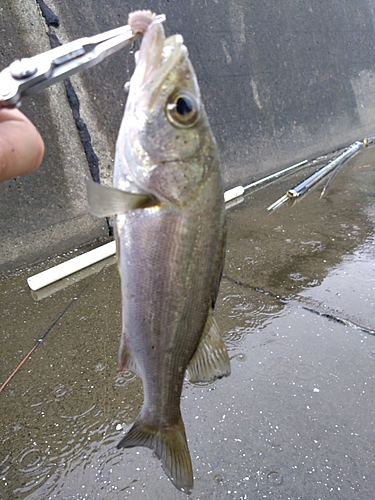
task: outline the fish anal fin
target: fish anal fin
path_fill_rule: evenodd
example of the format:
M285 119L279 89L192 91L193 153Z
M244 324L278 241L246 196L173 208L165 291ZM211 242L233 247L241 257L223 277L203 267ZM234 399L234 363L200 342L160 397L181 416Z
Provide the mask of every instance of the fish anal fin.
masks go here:
M150 196L145 194L141 194L129 193L115 188L102 185L89 179L86 179L87 196L88 204L88 209L91 214L97 217L104 217L127 212L127 211L145 207L155 205Z
M188 366L187 370L191 383L208 382L212 382L217 379L230 375L230 363L226 347L222 338L217 324L210 308L203 333L200 341L195 353Z
M122 440L118 443L117 448L129 448L139 446L146 447L152 449L160 460L163 468L169 478L176 488L188 494L190 493L193 486L193 474L191 460L185 433L184 425L181 417L176 425L165 428L154 428L146 424L139 415L131 428Z
M127 370L131 370L137 375L142 378L141 371L137 362L133 356L128 346L125 338L125 334L122 334L121 338L119 351L118 356L118 367L120 372Z

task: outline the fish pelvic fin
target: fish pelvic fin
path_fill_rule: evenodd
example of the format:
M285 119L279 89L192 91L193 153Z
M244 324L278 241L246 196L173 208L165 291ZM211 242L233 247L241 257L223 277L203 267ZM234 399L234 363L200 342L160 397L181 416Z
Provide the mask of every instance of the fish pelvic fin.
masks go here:
M131 428L122 440L118 443L117 448L129 448L139 446L147 447L154 451L156 455L160 460L163 468L165 472L175 487L187 494L191 492L194 483L191 460L186 438L184 425L181 415L177 424L166 428L154 428L146 424L140 414Z
M122 334L120 344L118 355L118 368L120 372L126 370L130 370L141 378L142 378L142 374L139 366L136 360L131 353L130 349L129 349L125 338L125 334Z
M97 217L106 217L117 214L124 213L131 210L152 206L156 204L154 200L149 195L130 193L111 187L105 186L86 178L87 197L88 203L88 209L91 214Z
M203 333L195 353L188 366L187 370L191 383L208 382L212 382L219 378L230 375L231 370L230 363L226 347L220 333L219 328L214 317L210 308L207 318Z

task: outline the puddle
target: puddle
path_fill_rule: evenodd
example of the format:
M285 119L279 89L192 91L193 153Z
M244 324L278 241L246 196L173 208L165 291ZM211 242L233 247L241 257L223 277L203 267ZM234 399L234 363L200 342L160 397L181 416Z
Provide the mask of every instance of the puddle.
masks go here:
M305 174L277 183L248 196L228 212L229 228L227 259L216 312L217 321L224 333L232 364L232 376L214 384L200 387L185 383L181 405L196 479L191 499L300 499L373 498L374 485L375 355L374 317L375 277L375 197L373 189L375 182L374 154L370 149L343 168L321 201L317 190L292 207L286 206L271 214L265 209ZM137 415L143 400L140 380L130 372L117 372L117 354L121 325L119 278L116 265L110 265L51 295L34 300L25 282L30 270L0 280L2 311L0 346L0 380L1 384L79 292L87 286L0 395L0 499L122 499L187 498L170 484L151 450L137 448L118 451L115 446Z

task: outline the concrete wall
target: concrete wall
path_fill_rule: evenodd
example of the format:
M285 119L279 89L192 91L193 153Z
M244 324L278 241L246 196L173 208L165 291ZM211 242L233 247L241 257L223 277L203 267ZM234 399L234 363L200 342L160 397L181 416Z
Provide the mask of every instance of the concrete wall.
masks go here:
M107 235L105 222L94 218L87 213L84 176L89 174L87 163L69 105L66 98L63 83L53 87L34 98L26 98L21 109L38 127L46 143L46 154L42 165L38 171L30 175L13 179L0 185L0 272L4 273L44 259ZM34 55L50 48L44 20L41 16L35 1L13 0L1 4L0 17L1 68L7 65L15 58Z
M166 34L179 32L183 35L198 76L205 104L219 147L227 186L249 182L301 160L334 150L355 140L375 133L375 93L374 86L375 64L375 4L370 0L312 0L306 3L294 0L279 2L271 0L163 0L146 2L115 0L44 0L60 20L60 28L47 28L35 0L10 0L0 6L1 26L0 68L18 57L31 55L49 48L47 30L54 31L62 43L86 35L91 35L126 23L128 12L141 8L148 8L167 15ZM5 270L21 266L107 234L105 222L95 221L86 212L82 181L89 169L61 83L33 98L26 98L22 109L38 126L45 140L47 151L43 165L35 174L0 185L1 240L0 269ZM98 156L101 175L105 182L111 177L115 141L126 98L122 87L133 71L133 54L126 48L97 66L71 79L80 100L82 118L87 124L94 150Z

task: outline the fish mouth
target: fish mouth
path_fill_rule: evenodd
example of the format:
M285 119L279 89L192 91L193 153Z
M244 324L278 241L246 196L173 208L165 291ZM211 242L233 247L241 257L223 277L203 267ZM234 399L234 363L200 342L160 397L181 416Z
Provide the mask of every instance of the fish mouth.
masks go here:
M163 83L171 72L187 54L187 50L183 43L183 37L179 34L166 38L162 24L158 20L154 20L149 26L142 40L141 46L137 56L136 67L132 80L133 87L135 92L148 95L150 100L150 105L153 102L161 90Z

